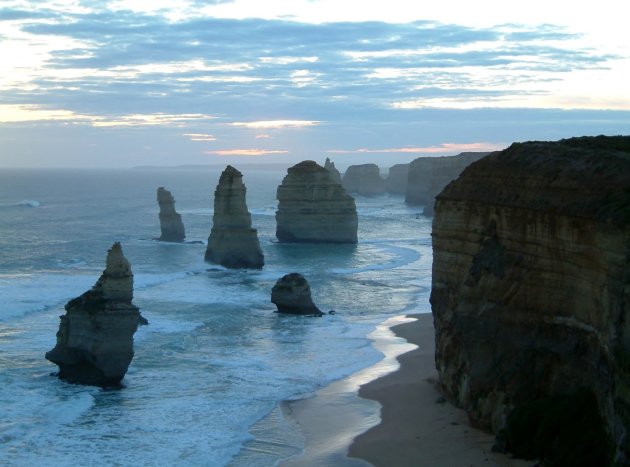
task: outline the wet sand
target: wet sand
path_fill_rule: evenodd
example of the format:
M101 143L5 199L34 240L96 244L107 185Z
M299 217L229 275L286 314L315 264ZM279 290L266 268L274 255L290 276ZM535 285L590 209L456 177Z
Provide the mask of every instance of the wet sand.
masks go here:
M417 314L406 318L398 317L383 324L390 326L398 321L403 323L390 328L398 338L386 329L377 330L373 336L375 346L385 354L385 359L374 366L318 391L315 397L287 403L285 407L286 415L295 421L304 435L306 444L304 453L280 464L284 466L360 466L433 467L532 466L531 462L516 460L500 454L492 453L493 436L471 427L465 412L443 401L435 385L437 378L434 362L434 332L431 314ZM382 407L380 411L366 402Z

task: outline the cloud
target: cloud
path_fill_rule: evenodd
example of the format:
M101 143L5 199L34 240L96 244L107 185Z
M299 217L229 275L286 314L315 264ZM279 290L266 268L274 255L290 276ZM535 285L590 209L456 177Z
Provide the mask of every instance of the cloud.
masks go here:
M436 146L416 147L403 147L397 148L375 149L362 148L349 150L339 149L333 149L325 152L335 154L398 154L396 153L412 154L429 153L427 154L446 153L476 151L494 151L504 149L506 145L497 143L476 142L474 143L444 143Z
M262 120L264 121L241 122L236 122L230 123L231 126L244 127L254 129L272 129L295 128L308 127L318 125L322 122L317 121L299 120Z
M185 133L184 136L187 136L191 141L200 142L208 142L215 141L218 139L212 135L208 134L200 133Z
M253 149L230 149L226 150L205 151L205 154L221 156L260 156L271 155L286 154L289 152L285 150L275 150Z

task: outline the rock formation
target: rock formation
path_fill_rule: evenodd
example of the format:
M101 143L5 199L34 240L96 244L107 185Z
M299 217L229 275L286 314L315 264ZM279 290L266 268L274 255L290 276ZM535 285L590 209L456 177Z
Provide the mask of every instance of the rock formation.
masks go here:
M271 302L275 304L279 313L283 313L321 316L323 314L316 306L312 300L310 287L306 279L300 273L290 273L277 280L276 284L272 287Z
M185 237L185 229L180 214L177 213L175 209L175 201L170 191L160 186L157 191L157 199L160 210L159 215L161 231L160 241L175 242L182 242Z
M437 197L433 231L433 268L431 302L436 333L436 364L446 397L467 411L473 422L496 433L505 428L507 448L520 452L519 428L531 446L546 443L583 456L584 441L575 434L574 418L594 414L583 424L608 435L616 448L612 454L619 466L630 463L630 256L630 137L586 137L557 141L520 143L473 163ZM606 451L601 457L580 465L606 465ZM527 456L542 457L553 455L539 447ZM592 451L605 451L605 441ZM563 430L574 434L561 440ZM577 465L570 462L552 465Z
M132 304L133 292L133 276L130 265L123 254L120 243L115 243L108 252L105 270L92 289L69 301L65 306L66 314L60 317L61 321L57 335L57 342L55 347L44 356L60 367L59 377L72 383L102 386L116 386L124 376L133 357L133 336L138 326L140 318L139 309Z
M264 264L264 258L257 235L257 230L252 228L251 216L246 205L246 188L242 181L242 174L233 167L228 165L221 175L214 194L214 207L213 224L205 256L206 261L220 264L229 268L246 268L261 269Z
M288 169L288 173L277 190L278 208L276 215L277 226L276 235L281 242L344 243L357 243L357 235L358 221L355 203L353 198L347 194L341 184L335 182L328 171L313 161L304 161Z
M341 183L341 175L340 173L335 166L334 162L333 162L328 158L326 158L324 168L329 171L333 180L337 183Z
M409 164L397 164L390 167L388 176L385 181L386 191L390 193L397 194L406 194L408 178L409 168Z
M405 199L406 203L414 205L421 205L425 206L425 214L432 215L435 197L449 182L457 178L464 168L473 162L489 154L488 152L465 152L455 156L435 157L421 157L414 160L410 163L408 175L408 181Z
M373 196L385 193L385 182L381 177L379 167L375 164L364 164L360 165L350 165L343 176L342 183L345 189L350 193L356 193L365 196Z

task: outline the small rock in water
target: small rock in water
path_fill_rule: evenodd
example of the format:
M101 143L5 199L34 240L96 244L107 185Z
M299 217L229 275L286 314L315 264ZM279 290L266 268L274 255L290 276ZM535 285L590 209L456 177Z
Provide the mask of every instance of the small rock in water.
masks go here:
M271 300L277 307L277 312L282 313L321 316L324 314L316 307L312 300L310 287L306 279L300 273L291 273L284 276L278 280L272 289Z

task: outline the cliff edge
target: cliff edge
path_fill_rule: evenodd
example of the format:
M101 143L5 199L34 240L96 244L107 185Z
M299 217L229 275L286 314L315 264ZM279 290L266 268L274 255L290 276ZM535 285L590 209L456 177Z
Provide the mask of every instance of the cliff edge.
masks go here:
M600 137L544 142L519 143L471 164L437 196L433 230L433 270L431 300L436 336L436 364L445 395L455 404L466 409L473 422L498 434L507 449L523 457L551 460L565 455L562 465L627 465L630 460L630 249L630 137ZM570 464L562 444L570 443L566 450L587 464ZM580 439L581 423L589 429L589 438ZM597 444L589 451L585 449L589 441ZM606 436L615 448L607 449Z

